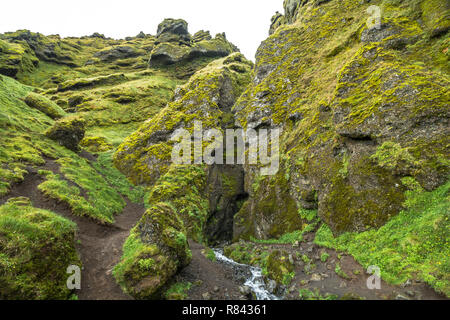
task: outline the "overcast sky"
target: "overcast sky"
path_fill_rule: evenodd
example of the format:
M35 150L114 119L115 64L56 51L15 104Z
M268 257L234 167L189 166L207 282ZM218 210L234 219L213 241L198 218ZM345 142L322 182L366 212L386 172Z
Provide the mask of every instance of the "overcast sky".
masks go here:
M257 48L262 40L267 38L270 25L270 19L276 11L283 12L282 0L112 0L82 0L72 1L50 0L13 0L1 2L0 33L22 29L27 29L47 35L58 34L63 37L89 35L95 32L102 33L109 37L116 38L123 38L127 36L135 36L141 31L152 34L156 34L157 25L165 18L183 18L189 23L189 32L193 34L201 29L210 30L212 35L221 32L225 32L229 40L238 46L245 55L253 60Z

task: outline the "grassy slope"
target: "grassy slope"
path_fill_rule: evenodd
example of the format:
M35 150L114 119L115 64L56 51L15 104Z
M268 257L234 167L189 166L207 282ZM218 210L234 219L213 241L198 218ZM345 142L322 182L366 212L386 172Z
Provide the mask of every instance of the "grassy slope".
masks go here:
M47 181L40 185L39 189L54 199L68 203L75 214L89 216L103 222L114 222L114 214L119 214L126 204L120 192L115 188L115 184L119 184L129 188L123 195L128 195L135 200L140 196L134 194L125 177L112 167L111 162L103 161L102 166L98 165L106 173L113 176L112 180L108 181L86 160L75 153L62 147L42 134L46 129L52 125L53 120L38 110L28 107L21 99L27 95L31 89L8 77L0 76L0 97L2 112L0 118L0 195L6 195L12 183L23 181L28 166L38 168L45 163L45 157L56 159L64 179L48 172L41 172L47 177ZM82 197L82 188L86 194L86 197Z
M26 199L14 199L0 207L0 299L67 299L71 292L67 289L66 284L67 277L66 270L69 265L82 265L75 249L75 237L76 225L72 222L49 211L34 208Z
M450 247L449 238L450 230L449 226L450 210L450 181L431 193L420 190L407 192L406 209L392 219L385 225L379 229L360 233L347 233L335 238L325 223L317 232L315 242L320 245L348 252L366 268L371 265L380 266L382 279L394 284L400 284L409 279L419 279L431 285L436 291L441 292L450 297Z

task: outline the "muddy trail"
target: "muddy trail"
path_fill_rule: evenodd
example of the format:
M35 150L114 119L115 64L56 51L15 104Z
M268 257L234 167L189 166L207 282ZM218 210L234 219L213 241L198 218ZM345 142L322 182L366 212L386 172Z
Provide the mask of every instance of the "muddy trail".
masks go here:
M116 216L114 224L102 225L91 219L73 215L68 205L46 197L37 188L44 180L42 176L37 173L39 169L49 170L59 175L59 166L53 159L46 159L46 164L38 168L27 168L28 173L23 182L14 185L8 195L0 199L0 205L6 202L9 198L18 197L26 197L30 199L34 207L52 211L76 223L78 227L76 238L77 248L83 264L81 280L81 290L75 291L80 300L128 300L133 298L123 293L112 274L112 269L120 260L122 253L122 247L131 229L138 221L146 210L143 204L135 204L125 198L127 204L122 213Z

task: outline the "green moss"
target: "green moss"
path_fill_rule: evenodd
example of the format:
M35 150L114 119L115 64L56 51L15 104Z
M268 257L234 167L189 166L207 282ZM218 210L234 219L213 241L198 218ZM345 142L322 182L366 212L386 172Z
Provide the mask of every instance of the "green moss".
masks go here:
M76 224L49 211L33 208L28 198L12 198L4 205L0 206L0 248L2 248L0 255L0 282L1 286L0 297L4 299L37 299L41 300L54 299L68 299L71 293L67 288L66 283L68 276L66 272L68 265L82 265L75 249L75 238Z
M198 242L203 242L204 229L209 211L209 201L205 194L206 186L206 176L205 167L201 165L195 166L182 165L178 166L173 165L164 176L162 176L151 190L146 202L150 205L160 202L164 202L172 205L182 220L187 230L187 235Z
M74 214L82 216L88 216L103 222L113 223L114 216L122 211L126 204L119 192L121 192L135 202L139 202L142 198L143 192L141 188L133 189L124 176L110 165L107 156L103 156L95 166L99 168L99 171L108 175L104 179L85 159L73 156L71 157L62 157L56 161L61 165L60 170L65 179L61 179L59 176L49 172L43 172L47 180L37 187L45 194L53 199L67 203L71 208Z
M98 156L97 161L93 164L93 168L102 175L109 184L116 190L121 194L126 197L131 201L135 203L142 203L145 192L144 188L137 186L132 185L124 175L114 167L112 162L113 150L108 152L102 153Z
M323 263L327 262L328 259L330 255L328 253L324 252L323 252L320 257L320 259Z
M188 291L192 288L193 284L189 282L179 282L174 284L167 290L165 294L165 298L168 300L184 300L188 298Z
M54 119L60 119L67 114L56 104L47 98L41 95L31 92L25 97L25 103L32 108L37 109L50 117Z
M285 285L289 285L295 275L294 269L294 265L289 261L288 254L283 251L275 250L268 256L267 260L267 264L265 268L268 277L276 281L277 283Z

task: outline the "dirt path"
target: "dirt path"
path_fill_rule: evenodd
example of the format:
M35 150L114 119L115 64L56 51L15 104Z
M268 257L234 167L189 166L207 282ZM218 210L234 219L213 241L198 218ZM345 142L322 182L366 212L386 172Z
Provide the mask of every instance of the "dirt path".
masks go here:
M202 254L203 246L190 240L189 244L192 254L192 262L178 274L175 281L182 282L190 282L194 284L188 294L189 299L196 300L246 300L239 290L240 283L235 279L233 269L219 263L211 261Z
M35 207L52 211L75 222L78 227L77 238L77 248L83 264L81 290L76 292L80 300L128 300L133 298L123 293L112 274L112 268L119 262L122 252L122 246L129 234L130 229L136 224L145 211L143 204L135 204L126 199L127 204L121 215L116 216L116 222L112 225L101 225L88 218L73 215L69 206L44 196L36 187L45 180L37 173L37 169L28 168L29 173L23 182L13 186L11 192L5 197L0 199L0 205L6 202L9 198L22 196L29 198ZM59 173L59 165L52 160L48 160L45 166L39 168Z

